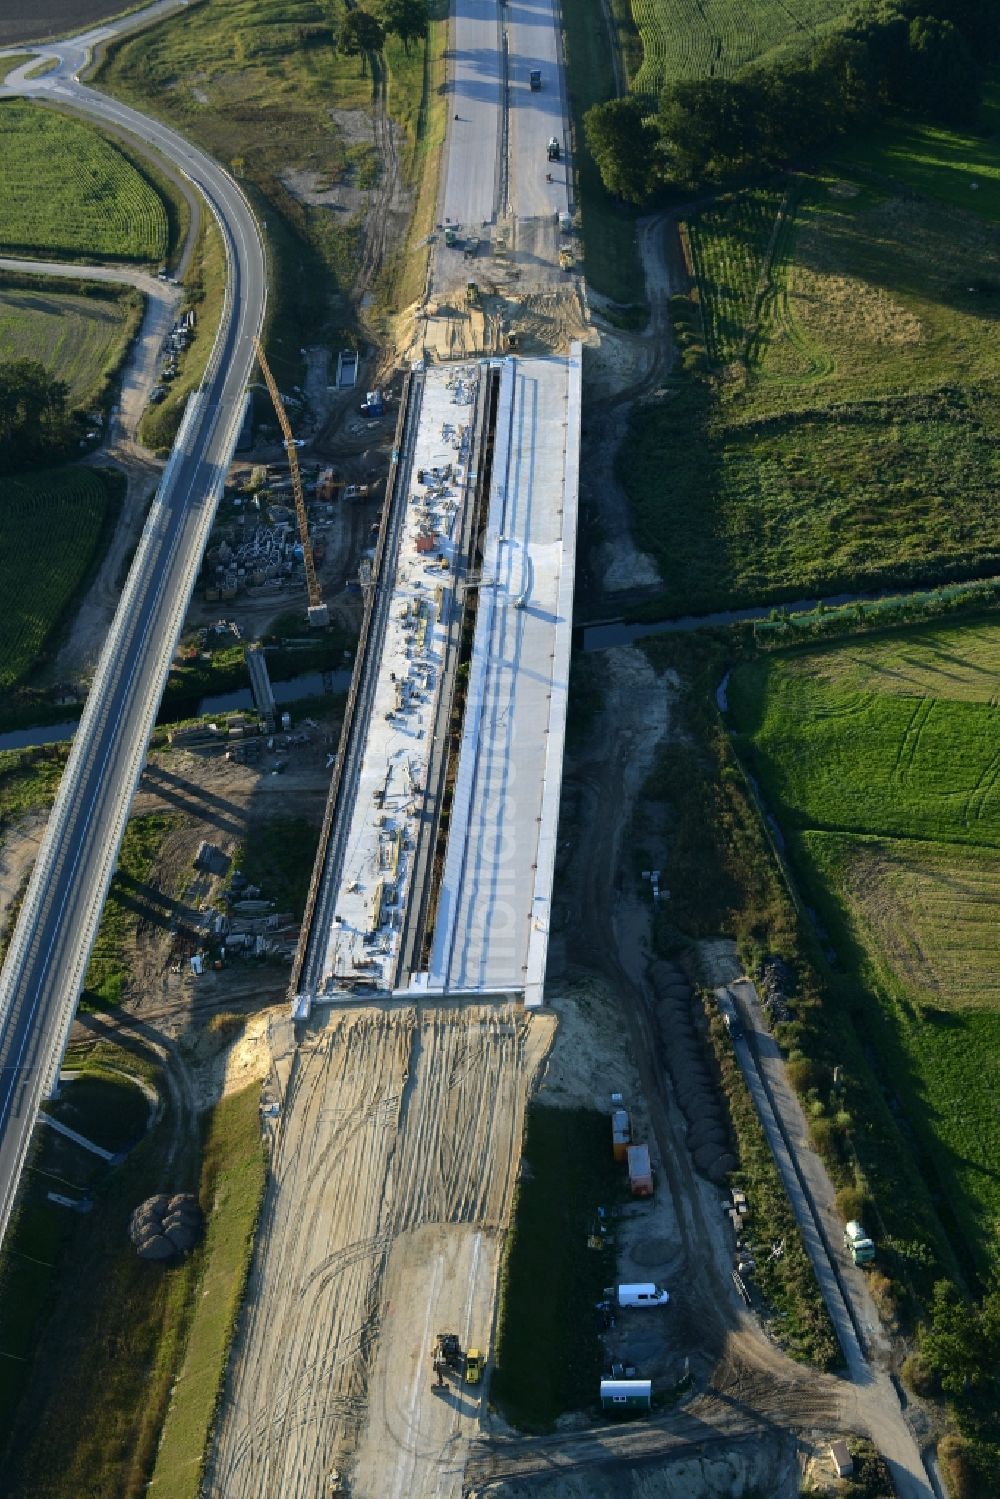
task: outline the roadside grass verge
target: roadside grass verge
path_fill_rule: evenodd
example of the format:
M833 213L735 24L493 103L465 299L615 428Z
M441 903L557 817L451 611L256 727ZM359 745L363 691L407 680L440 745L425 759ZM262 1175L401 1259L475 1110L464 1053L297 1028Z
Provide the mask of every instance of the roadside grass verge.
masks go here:
M249 1271L255 1230L266 1183L266 1165L260 1137L259 1109L260 1087L255 1083L216 1104L205 1130L200 1197L208 1220L190 1329L168 1410L148 1491L162 1499L197 1499L213 1419L222 1391L226 1364Z
M645 281L638 252L635 227L636 211L614 200L602 185L599 170L585 142L582 118L592 105L615 97L615 73L610 51L612 45L600 0L577 0L563 9L563 24L566 42L569 100L574 126L574 159L583 225L584 262L587 279L595 290L623 306L645 308L646 301Z
M148 406L140 423L140 439L157 453L166 454L171 447L182 419L187 399L200 386L212 350L222 314L225 299L226 267L225 253L220 234L210 215L205 214L191 267L185 279L182 312L192 308L195 313L195 336L178 359L178 374L168 387L168 394L160 404Z
M151 263L164 259L168 248L168 218L163 203L148 182L110 141L86 124L37 104L11 100L0 103L0 174L4 182L4 211L0 236L0 248L8 255L31 255L61 259L119 259Z
M765 1318L776 1341L793 1359L829 1371L843 1364L843 1356L780 1174L718 1010L714 1003L705 1003L709 1034L738 1147L740 1167L731 1180L747 1193L757 1234L763 1232L769 1242L759 1244L753 1283L765 1300ZM769 1257L770 1244L781 1241L784 1248L778 1258Z
M138 291L85 282L73 291L47 278L19 277L0 272L0 361L31 358L42 363L52 377L63 381L69 388L68 405L75 409L102 406L143 316L143 299Z
M190 1474L178 1471L176 1481L191 1479L190 1493L196 1493L198 1433L206 1429L225 1357L225 1334L241 1292L263 1173L255 1087L220 1104L204 1118L203 1141L185 1139L178 1154L171 1146L176 1123L169 1106L161 1122L126 1159L94 1185L95 1208L82 1218L40 1201L41 1229L32 1224L32 1243L46 1251L54 1270L25 1262L44 1282L45 1308L28 1341L28 1365L16 1365L21 1397L15 1431L4 1455L4 1479L11 1492L70 1499L89 1493L105 1499L137 1499L146 1492L172 1395L184 1420L170 1440L184 1439L174 1451L193 1454ZM188 1257L169 1265L139 1261L127 1237L128 1216L143 1199L158 1191L197 1191L207 1217L206 1236ZM53 1226L63 1235L58 1258L51 1253ZM0 1330L11 1310L6 1295L0 1308ZM185 1366L189 1328L199 1330ZM141 1060L130 1056L121 1064L147 1070ZM104 1043L95 1049L106 1062L110 1049ZM40 1176L30 1206L47 1182Z
M1000 1002L995 975L995 928L1000 886L1000 802L996 787L994 667L1000 643L1000 622L984 620L976 624L899 630L895 635L772 655L737 668L730 683L730 706L738 741L785 836L790 864L815 915L826 982L871 1060L923 1173L956 1257L970 1275L986 1271L1000 1209L995 1163L1000 1146L994 1108L1000 1077ZM891 1225L896 1203L875 1189L876 1208Z
M0 726L9 718L16 722L20 699L18 690L48 656L54 641L96 569L116 521L124 491L124 480L116 472L69 466L0 479L0 598L4 600L0 616Z
M588 1109L559 1109L533 1104L528 1106L521 1175L501 1266L495 1361L490 1393L505 1418L524 1431L548 1431L563 1412L594 1407L602 1365L595 1305L616 1273L613 1243L600 1250L588 1249L587 1238L596 1232L598 1207L612 1208L623 1190L612 1155L607 1115Z
M653 553L665 580L663 612L679 613L800 597L985 576L1000 564L991 515L998 465L1000 350L994 331L1000 303L1000 233L982 218L819 171L785 184L728 195L692 218L686 230L694 297L706 337L704 354L691 349L693 302L674 299L686 371L669 381L662 401L638 408L619 458L619 476L632 501L639 545Z
M159 850L166 836L178 824L175 817L155 813L131 818L127 826L116 871L113 877L85 977L80 1006L83 1011L111 1008L121 1003L131 970L129 948L140 922L151 905L156 908L158 888L154 879Z
M427 250L422 248L435 227L438 198L438 178L446 136L448 112L447 78L448 74L447 50L450 27L448 0L430 0L427 42L405 54L394 37L387 55L389 74L389 107L392 117L400 121L406 133L406 156L403 175L414 191L414 207L407 243L381 277L380 300L387 305L393 296L399 311L423 298L427 266Z

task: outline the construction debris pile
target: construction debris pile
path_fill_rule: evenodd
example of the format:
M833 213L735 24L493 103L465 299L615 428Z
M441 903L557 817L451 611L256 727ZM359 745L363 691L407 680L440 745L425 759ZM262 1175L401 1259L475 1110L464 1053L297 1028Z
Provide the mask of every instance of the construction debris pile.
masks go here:
M762 1004L772 1023L787 1021L795 1016L788 997L795 987L795 975L788 963L779 956L771 955L765 960L760 980L757 986Z
M196 1197L192 1194L185 1193L172 1196L162 1193L147 1199L132 1214L129 1224L129 1235L140 1258L148 1260L167 1260L192 1249L199 1238L203 1225L203 1214Z
M241 589L269 585L282 587L302 561L302 545L295 537L293 524L283 519L272 526L258 524L238 541L231 542L223 538L216 547L209 549L206 561L207 586L205 596L208 601L234 598Z

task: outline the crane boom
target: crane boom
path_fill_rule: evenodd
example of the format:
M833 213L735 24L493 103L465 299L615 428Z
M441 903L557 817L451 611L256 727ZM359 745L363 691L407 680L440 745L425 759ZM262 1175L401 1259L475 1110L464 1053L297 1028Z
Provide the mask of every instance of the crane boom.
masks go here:
M270 394L283 436L290 469L307 586L310 624L325 625L327 621L326 608L323 604L309 536L304 496L299 469L296 446L281 396L265 356L260 340L255 338L255 347L266 385Z

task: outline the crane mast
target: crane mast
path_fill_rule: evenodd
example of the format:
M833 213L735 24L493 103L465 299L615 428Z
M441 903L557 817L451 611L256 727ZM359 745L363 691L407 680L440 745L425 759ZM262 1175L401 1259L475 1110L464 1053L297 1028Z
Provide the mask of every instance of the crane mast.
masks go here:
M254 342L259 362L282 432L290 470L307 586L309 625L319 628L328 624L328 607L323 603L315 568L312 548L309 536L304 496L298 462L296 446L281 396L265 356L260 340L255 338Z

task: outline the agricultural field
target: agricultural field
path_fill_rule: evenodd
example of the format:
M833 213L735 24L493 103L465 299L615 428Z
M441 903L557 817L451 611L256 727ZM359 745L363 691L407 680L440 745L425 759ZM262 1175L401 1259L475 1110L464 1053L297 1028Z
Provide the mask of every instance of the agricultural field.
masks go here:
M4 47L54 38L84 29L135 7L124 0L34 0L30 6L5 7L0 15L0 46Z
M69 386L68 405L76 410L99 404L109 384L118 371L142 317L142 298L138 292L101 288L87 294L54 289L50 282L35 286L11 285L0 275L0 361L29 358L42 362L50 374Z
M5 254L96 261L112 259L151 263L163 260L168 250L168 221L165 206L155 190L115 146L89 126L39 105L13 100L0 103L0 172L5 186L0 216L0 251Z
M871 181L828 172L726 197L691 220L682 236L693 285L701 370L676 379L666 402L637 412L620 473L636 507L640 545L656 553L666 582L666 610L682 612L985 574L1000 560L991 514L998 473L1000 352L994 331L1000 302L1000 230L982 218Z
M737 739L781 828L795 873L836 957L831 982L842 990L861 1040L874 1053L884 1086L910 1133L955 1252L983 1268L1000 1218L1000 1119L994 1106L1000 1085L1000 980L996 964L996 933L1000 907L1000 759L997 750L1000 619L992 617L967 625L912 628L879 638L771 654L735 669L728 698Z
M0 692L9 693L29 677L94 569L118 509L119 490L113 478L88 467L67 467L0 479L0 593L5 605L0 613Z
M642 40L643 62L635 81L640 91L658 95L665 85L677 79L731 76L749 63L790 42L812 40L847 10L846 0L796 0L791 6L779 0L631 0L633 15Z

